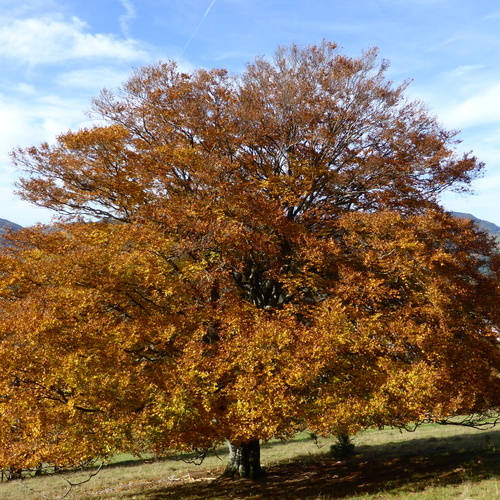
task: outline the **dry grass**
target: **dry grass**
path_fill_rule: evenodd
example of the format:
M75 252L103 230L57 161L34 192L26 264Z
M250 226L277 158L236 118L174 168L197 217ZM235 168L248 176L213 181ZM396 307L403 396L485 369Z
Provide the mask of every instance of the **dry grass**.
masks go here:
M424 500L489 500L500 498L500 430L478 431L467 428L425 425L413 433L401 432L397 430L369 431L355 437L356 455L348 460L340 461L326 457L331 441L323 439L317 444L305 433L292 441L284 443L276 442L263 445L262 460L268 475L257 483L244 480L234 481L218 479L226 458L226 451L221 449L218 456L208 457L201 467L179 461L132 462L128 457L118 457L121 462L102 470L88 482L72 489L66 499L105 500L121 499L130 500L191 499L196 500L277 499L299 499L326 500L338 498L357 500L415 499ZM63 475L53 475L0 485L0 498L7 500L38 500L44 497L54 499L64 494L68 488ZM83 481L90 474L81 472L67 477L73 482Z

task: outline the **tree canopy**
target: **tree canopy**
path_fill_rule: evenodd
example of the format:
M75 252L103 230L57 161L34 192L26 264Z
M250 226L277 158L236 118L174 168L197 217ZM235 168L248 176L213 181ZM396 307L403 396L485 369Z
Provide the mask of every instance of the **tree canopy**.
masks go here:
M385 77L387 66L373 49L356 58L344 56L334 44L326 42L316 46L280 48L271 61L258 57L239 77L222 70L181 72L173 61L138 69L116 94L105 89L92 105L93 127L61 134L55 143L13 151L13 162L26 173L19 186L22 198L55 211L58 223L21 230L0 253L0 463L14 467L33 466L41 462L73 465L120 451L166 453L172 450L205 450L227 440L237 450L273 437L287 438L303 428L327 435L353 433L371 426L400 425L498 409L500 357L498 342L499 254L493 241L470 221L455 219L441 208L438 197L446 189L465 191L484 166L472 155L458 152L456 134L443 129L422 104L405 98L406 83L397 87ZM239 464L234 473L256 476L259 470Z

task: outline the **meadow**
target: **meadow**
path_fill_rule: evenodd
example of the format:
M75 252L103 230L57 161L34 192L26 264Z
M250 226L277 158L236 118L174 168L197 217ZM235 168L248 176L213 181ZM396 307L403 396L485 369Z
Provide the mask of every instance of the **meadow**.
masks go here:
M219 478L227 457L225 448L206 458L202 465L184 462L190 456L182 456L175 460L141 460L128 456L117 456L115 462L104 468L87 482L69 490L67 480L76 483L88 479L92 471L51 475L0 484L0 498L7 500L31 500L60 498L94 500L130 499L139 500L181 499L204 500L269 499L300 499L323 500L342 498L352 500L389 500L408 499L431 500L489 500L500 498L500 430L493 429L482 431L463 427L430 425L421 426L413 432L390 429L365 431L354 438L356 448L353 456L341 460L330 456L331 439L314 439L307 433L302 433L290 442L272 442L262 445L262 462L268 475L262 480L254 483L248 480L231 480Z

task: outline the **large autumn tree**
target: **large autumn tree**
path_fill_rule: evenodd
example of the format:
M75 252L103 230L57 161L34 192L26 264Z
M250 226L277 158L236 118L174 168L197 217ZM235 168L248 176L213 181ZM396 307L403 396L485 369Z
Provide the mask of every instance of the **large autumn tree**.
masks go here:
M354 59L341 54L335 45L325 42L317 46L280 48L271 62L259 57L238 77L221 70L180 72L173 61L139 69L116 94L104 90L93 104L94 127L60 135L56 142L13 152L13 162L25 172L19 188L23 199L55 211L58 222L50 227L34 227L15 234L0 255L0 464L23 468L45 462L69 466L122 451L164 454L176 450L205 450L228 440L231 451L227 474L255 477L260 474L259 440L288 437L306 428L324 435L354 433L369 426L400 425L464 414L482 414L499 409L499 256L493 241L470 222L453 218L439 206L439 195L446 189L465 190L483 166L474 156L457 152L456 135L443 129L421 104L405 98L406 84L396 86L385 78L386 65L373 49Z

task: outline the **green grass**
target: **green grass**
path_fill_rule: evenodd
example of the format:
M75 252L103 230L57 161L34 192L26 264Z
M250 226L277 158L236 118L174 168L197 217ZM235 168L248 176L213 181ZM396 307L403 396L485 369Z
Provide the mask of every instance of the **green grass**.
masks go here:
M481 431L453 426L425 425L410 433L392 429L367 431L355 437L356 455L346 460L336 460L328 456L331 440L319 439L317 445L306 432L286 443L274 442L262 446L262 461L267 473L264 479L255 483L245 480L232 481L219 478L227 457L226 450L218 450L218 456L209 456L201 466L170 460L140 462L127 455L117 456L114 463L103 469L87 483L74 487L66 497L67 499L140 500L181 499L204 500L271 499L299 499L326 500L340 498L352 500L389 500L406 499L433 500L492 500L500 497L500 430ZM44 497L54 499L63 495L68 489L67 479L74 483L82 481L89 477L89 472L80 472L69 475L53 475L0 484L0 498L7 500L38 500Z

